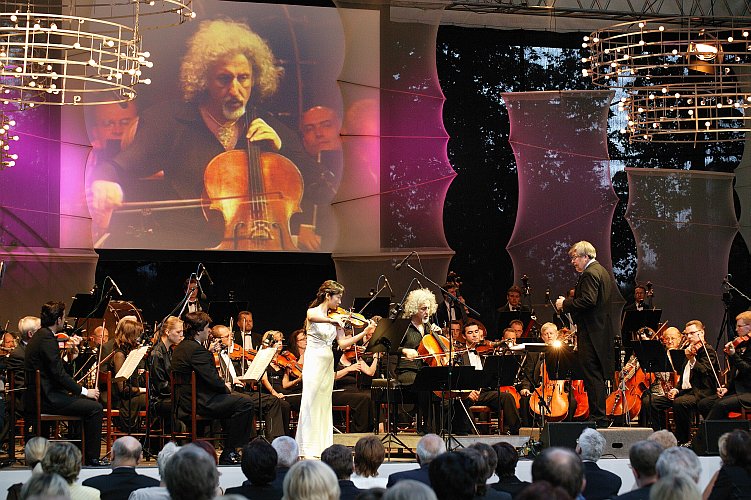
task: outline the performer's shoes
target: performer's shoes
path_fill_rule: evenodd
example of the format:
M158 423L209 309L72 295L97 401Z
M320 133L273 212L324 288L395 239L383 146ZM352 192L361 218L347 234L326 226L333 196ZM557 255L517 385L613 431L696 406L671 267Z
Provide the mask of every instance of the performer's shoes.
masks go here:
M220 456L219 461L219 465L237 465L241 463L241 456L237 451L233 450L229 450L225 449Z

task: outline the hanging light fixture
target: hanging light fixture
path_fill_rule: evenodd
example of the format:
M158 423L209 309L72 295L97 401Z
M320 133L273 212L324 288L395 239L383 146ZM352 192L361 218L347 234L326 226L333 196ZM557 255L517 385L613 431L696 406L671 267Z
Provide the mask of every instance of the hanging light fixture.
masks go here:
M15 142L19 140L19 136L13 133L12 129L16 124L15 120L10 117L5 111L0 111L0 171L15 166L18 155L11 150L11 143Z

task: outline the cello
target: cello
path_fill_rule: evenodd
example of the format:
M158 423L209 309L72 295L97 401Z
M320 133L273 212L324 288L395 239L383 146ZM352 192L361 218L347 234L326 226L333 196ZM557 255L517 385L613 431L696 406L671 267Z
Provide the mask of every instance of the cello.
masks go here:
M542 369L542 382L540 386L536 388L531 395L529 401L530 410L539 415L544 415L548 421L560 421L565 419L569 411L568 394L564 388L565 380L551 380L548 375L546 366ZM547 410L541 403L541 397L547 405Z
M298 250L291 237L289 221L293 214L301 211L300 204L303 192L303 180L298 168L287 158L277 153L261 152L259 146L246 139L246 149L229 150L219 154L210 161L204 172L204 206L222 213L224 220L224 231L222 241L215 249L232 250Z

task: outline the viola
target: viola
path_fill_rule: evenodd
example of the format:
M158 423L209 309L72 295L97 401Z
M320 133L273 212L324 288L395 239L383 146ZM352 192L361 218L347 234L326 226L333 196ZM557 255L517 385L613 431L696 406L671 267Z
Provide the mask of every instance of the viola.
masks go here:
M369 323L363 315L346 310L340 307L336 308L338 309L329 312L328 317L331 318L337 318L341 320L345 323L345 328L350 326L359 328L365 326Z
M360 358L361 358L365 355L372 355L372 353L365 353L366 347L358 345L354 345L349 348L343 352L344 356L350 363L354 363Z

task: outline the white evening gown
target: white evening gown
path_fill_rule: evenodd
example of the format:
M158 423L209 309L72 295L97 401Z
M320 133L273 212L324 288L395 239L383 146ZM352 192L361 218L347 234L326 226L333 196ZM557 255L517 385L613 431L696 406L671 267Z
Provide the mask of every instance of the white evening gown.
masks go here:
M337 334L335 325L323 323L311 323L307 330L307 346L305 350L303 369L303 386L296 438L299 448L300 456L319 458L322 451L333 444L332 394L335 374L332 346Z

